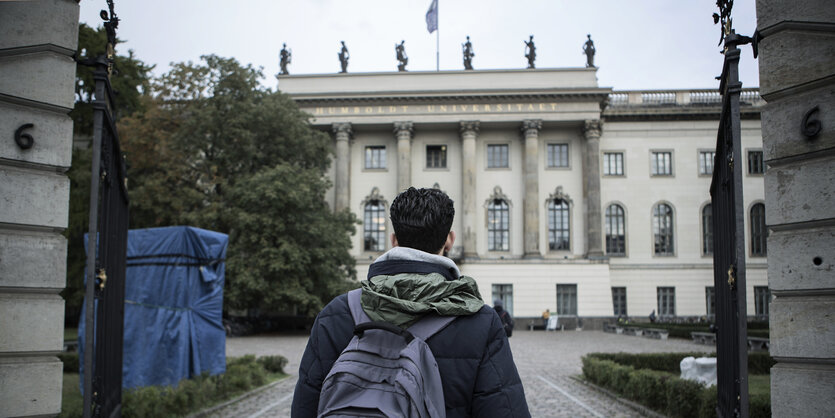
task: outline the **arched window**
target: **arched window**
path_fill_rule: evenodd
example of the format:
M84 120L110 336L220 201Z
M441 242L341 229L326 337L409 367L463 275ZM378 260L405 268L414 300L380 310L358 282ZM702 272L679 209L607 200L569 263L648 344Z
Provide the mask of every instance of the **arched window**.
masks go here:
M708 204L703 207L702 212L702 255L713 255L713 236L712 213L712 204Z
M750 210L751 245L751 256L767 256L767 239L765 213L765 206L761 203L757 203L752 206Z
M654 242L654 254L659 255L668 256L675 255L674 248L674 234L673 211L671 207L664 203L659 203L653 209L653 218L652 222L653 226Z
M364 210L364 251L385 251L386 227L385 204L379 200L373 200L366 203Z
M548 237L550 250L570 250L570 233L569 210L569 204L563 199L553 199L548 201L548 223L549 233Z
M612 204L607 207L605 214L606 232L606 252L608 255L621 256L625 256L625 211L619 204Z
M487 204L488 224L488 250L493 251L509 251L509 205L504 199L494 199Z

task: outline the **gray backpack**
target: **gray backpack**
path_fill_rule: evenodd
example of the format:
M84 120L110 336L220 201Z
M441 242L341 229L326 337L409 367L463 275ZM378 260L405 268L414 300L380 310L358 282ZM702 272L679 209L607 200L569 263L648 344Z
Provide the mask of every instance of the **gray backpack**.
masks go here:
M454 320L454 316L445 317L429 314L406 330L385 322L372 322L361 307L361 288L348 292L348 302L355 324L354 337L340 355L325 379L320 394L317 417L445 417L444 396L437 362L425 341Z

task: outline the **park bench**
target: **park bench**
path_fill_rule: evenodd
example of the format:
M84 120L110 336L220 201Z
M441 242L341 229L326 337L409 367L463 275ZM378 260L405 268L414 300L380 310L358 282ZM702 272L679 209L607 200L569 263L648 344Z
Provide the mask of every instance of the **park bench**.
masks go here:
M702 344L716 344L716 336L714 333L704 332L691 332L691 337L694 342Z
M748 343L748 347L749 351L768 351L770 346L769 345L769 339L760 337L751 337L747 337Z
M638 336L642 336L644 331L642 328L632 327L624 327L624 329L623 333L627 335Z
M66 352L77 352L78 350L78 340L65 340L63 344L63 351Z
M648 328L643 330L643 334L645 337L659 339L663 340L667 340L669 334L668 330L662 329Z
M620 327L617 327L617 326L607 322L603 324L603 331L609 333L617 333L617 329Z

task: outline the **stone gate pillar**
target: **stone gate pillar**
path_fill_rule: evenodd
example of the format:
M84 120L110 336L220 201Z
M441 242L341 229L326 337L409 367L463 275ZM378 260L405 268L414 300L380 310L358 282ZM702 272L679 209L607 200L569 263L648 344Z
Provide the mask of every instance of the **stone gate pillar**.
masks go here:
M44 0L38 1L0 2L0 416L53 416L61 412L62 363L55 355L63 349L64 301L60 295L66 284L66 263L67 241L61 234L68 224L70 183L65 173L71 165L73 124L68 114L73 109L76 62L72 58L77 50L79 5L73 0Z

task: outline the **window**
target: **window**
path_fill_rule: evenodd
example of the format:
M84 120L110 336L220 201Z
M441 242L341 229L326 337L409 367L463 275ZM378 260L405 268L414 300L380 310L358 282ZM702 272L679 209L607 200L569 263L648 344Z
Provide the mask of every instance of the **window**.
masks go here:
M675 287L657 287L658 311L658 316L675 316Z
M548 221L549 233L548 237L550 250L570 250L569 204L563 199L554 199L548 201Z
M551 168L558 167L569 167L568 144L547 144L547 167Z
M605 213L606 231L606 253L611 256L625 256L625 215L624 210L619 204L613 204L608 206Z
M712 175L715 155L715 151L699 151L699 175Z
M652 152L651 157L651 175L656 176L672 176L672 152L667 151L665 152Z
M447 168L447 149L445 145L428 145L426 148L426 168Z
M504 144L496 144L494 145L487 145L487 155L488 161L487 168L505 168L509 167L508 158L508 145Z
M771 296L769 288L766 286L754 286L755 309L755 313L758 319L767 319L769 315L769 305Z
M748 174L763 174L765 170L763 159L763 151L748 151Z
M715 290L713 286L705 287L706 313L707 318L711 321L715 319Z
M671 207L666 204L662 203L655 206L653 210L653 218L654 250L654 255L670 256L675 255L674 248L674 235L673 212Z
M708 204L703 207L702 212L702 254L707 256L713 254L713 239L712 216L712 204Z
M577 316L577 284L565 284L563 285L557 284L557 314L562 315Z
M506 201L499 199L494 199L488 205L488 249L491 251L509 251L509 207Z
M616 153L604 153L603 163L604 175L611 176L624 176L623 163L623 153L618 152Z
M513 315L513 289L512 284L492 284L492 290L493 300L499 299L503 302L503 306L506 311L512 315Z
M750 212L751 246L751 255L763 257L767 255L767 239L765 215L765 206L761 203L757 203L752 206Z
M615 316L627 316L626 299L626 287L611 287L614 313Z
M363 224L364 234L364 251L385 251L386 227L386 223L385 206L383 202L379 200L373 200L365 204L364 211L364 220Z
M366 146L365 149L365 169L386 169L386 150L385 146Z

